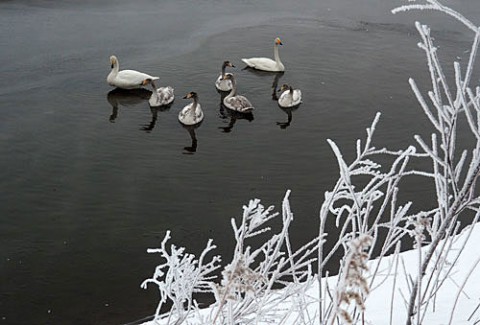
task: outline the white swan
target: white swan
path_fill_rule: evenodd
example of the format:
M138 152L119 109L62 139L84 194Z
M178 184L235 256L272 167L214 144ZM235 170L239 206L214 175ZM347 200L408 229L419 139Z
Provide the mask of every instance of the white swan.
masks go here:
M112 55L110 58L111 66L112 70L107 77L107 81L109 85L124 89L131 89L140 88L147 85L150 81L160 79L158 78L138 71L132 70L125 70L119 71L119 62L116 56Z
M240 95L236 95L236 83L233 74L227 74L224 79L231 80L232 85L232 89L228 95L224 98L223 103L226 107L232 110L244 113L251 112L254 108L250 102L246 97Z
M279 98L278 99L278 104L280 107L287 108L293 107L298 105L302 103L302 94L300 89L294 89L290 86L284 83L278 91L282 92Z
M149 105L152 107L157 107L164 106L168 105L172 103L174 99L174 89L170 86L156 88L156 86L153 80L152 79L151 83L153 90L152 94L149 99Z
M203 120L204 116L201 106L198 102L198 95L194 92L190 92L183 98L186 99L192 98L193 102L185 106L179 113L178 118L181 123L185 125L194 125L199 123Z
M225 75L226 75L225 70L227 66L230 67L236 67L229 61L224 61L222 65L221 72L215 83L216 88L221 91L229 91L232 89L232 85L230 80L224 79ZM228 73L226 74L230 74L232 73Z
M274 60L267 58L262 57L248 58L243 58L242 61L250 67L260 70L274 72L280 72L285 71L285 67L280 60L278 48L278 45L283 45L280 39L277 37L274 42Z

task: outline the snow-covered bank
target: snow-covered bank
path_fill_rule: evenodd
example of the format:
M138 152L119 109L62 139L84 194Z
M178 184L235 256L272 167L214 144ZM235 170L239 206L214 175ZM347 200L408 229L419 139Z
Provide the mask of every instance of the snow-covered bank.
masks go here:
M429 308L422 325L465 324L476 324L480 322L480 268L476 267L480 260L480 228L478 224L463 230L461 234L456 236L452 242L451 251L463 251L457 261L447 261L447 265L452 268L450 275L439 289ZM380 260L372 260L367 263L369 270L374 270L379 264L380 272L371 286L371 291L365 302L365 311L364 316L365 324L403 324L406 318L407 310L405 300L411 286L411 279L415 278L418 267L418 251L412 250L403 252L397 255L393 254ZM318 324L318 283L311 279L310 284L304 294L304 306L298 306L298 295L290 296L293 286L271 293L277 297L272 299L272 304L264 308L272 315L271 319L262 321L257 324L304 324ZM208 324L207 320L214 312L214 308L198 309L198 313L185 320L185 324ZM337 287L338 275L322 279L323 286ZM168 316L161 320L147 322L143 325L168 324ZM286 318L279 320L274 315L286 315ZM425 252L428 247L421 249ZM371 279L366 275L367 280Z
M480 260L479 250L480 246L480 227L478 224L463 230L461 234L454 238L451 248L452 252L460 252L465 244L463 251L457 260L446 260L446 268L452 268L449 276L447 276L435 296L431 301L425 317L421 324L425 325L430 324L434 325L451 324L477 324L480 320L480 268L476 266ZM388 270L393 264L395 272L381 273L373 285L374 289L378 285L376 289L372 290L366 301L365 318L367 324L390 324L390 317L392 317L392 324L404 324L407 314L405 301L412 283L418 272L418 251L412 250L398 254L398 260L394 255L384 258L379 269ZM375 268L378 261L369 261L369 269ZM424 254L429 248L425 247L421 250ZM328 280L333 282L333 278Z

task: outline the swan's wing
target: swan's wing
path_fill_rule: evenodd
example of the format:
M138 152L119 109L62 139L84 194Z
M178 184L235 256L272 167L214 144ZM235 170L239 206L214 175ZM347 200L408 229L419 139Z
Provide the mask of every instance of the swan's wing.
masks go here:
M145 80L151 79L152 80L156 80L160 78L158 77L152 76L138 71L132 70L121 70L123 71L119 71L116 78L119 83L127 84L132 85L140 85L138 86L144 85Z
M256 57L254 58L243 58L242 61L250 67L261 70L268 71L284 71L277 64L275 61L269 58L261 57Z
M294 89L293 96L293 102L296 103L301 103L302 97L302 95L301 90L297 89L295 91Z
M149 99L149 102L150 106L155 107L163 106L168 105L173 102L174 98L174 90L172 87L168 86L166 87L162 87L158 88L155 92L153 92Z
M178 120L179 118L180 122L186 125L193 125L198 123L202 121L204 116L200 104L197 104L196 111L192 114L191 110L191 106L194 104L192 103L184 107L179 113Z
M294 100L292 95L291 95L289 90L285 90L287 91L282 92L278 100L278 104L282 107L291 107L295 105Z
M283 91L278 100L278 104L282 107L293 107L300 104L301 102L301 91L297 89L293 91L292 95L289 90Z
M189 115L188 113L190 112L190 108L192 104L191 103L187 105L179 112L179 113L178 117L180 121L186 120L184 119Z
M249 59L245 58L240 59L248 66L254 68L255 68L255 66L254 59L256 58L253 58Z
M228 98L226 100L231 107L236 110L242 112L247 112L253 110L254 107L246 97L239 95L240 96L236 96Z
M275 65L275 61L271 59L264 57L254 57L252 58L243 58L242 61L249 66L255 68L260 68L271 65Z
M195 121L196 123L200 122L203 118L204 114L203 115L203 110L201 109L201 105L199 104L198 103L196 108L195 115Z
M172 87L168 86L166 87L161 87L157 89L157 93L159 98L163 105L166 105L170 103L174 100L174 90Z
M284 90L286 91L283 91L278 99L279 104L284 105L286 105L288 103L289 99L288 96L289 98L289 90Z
M216 88L219 90L224 91L228 91L232 89L232 85L231 80L226 80L222 79L222 75L220 74L215 83ZM231 75L231 73L226 73L226 75Z

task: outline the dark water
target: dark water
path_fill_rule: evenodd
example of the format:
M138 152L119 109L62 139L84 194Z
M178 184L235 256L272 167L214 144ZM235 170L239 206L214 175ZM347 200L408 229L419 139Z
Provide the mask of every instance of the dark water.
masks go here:
M323 193L332 187L338 175L337 164L325 139L333 138L351 160L356 139L364 135L377 110L383 112L376 139L379 147L402 148L412 142L412 134L428 134L431 129L411 93L407 80L412 75L426 91L428 78L422 52L415 45L420 40L413 25L415 18L431 22L444 59L466 61L472 35L448 18L429 13L392 16L389 10L403 1L304 0L298 1L194 1L180 0L158 1L0 1L0 158L0 324L122 324L153 314L157 301L156 289L142 290L139 283L151 275L159 259L146 253L147 248L157 246L168 228L173 231L173 241L197 253L210 237L219 245L218 253L227 255L233 245L229 218L240 215L242 205L252 198L261 198L266 205L279 205L287 188L292 190L291 203L296 219L291 235L298 245L314 236ZM159 84L175 86L176 100L170 109L152 112L147 103L149 92L116 93L105 83L111 53L119 57L121 68L130 68L161 76ZM248 97L256 108L251 118L232 115L220 108L221 97L213 86L225 58L235 63L239 91ZM272 41L278 35L284 43L279 53L288 70L282 75L242 70L241 57L272 56ZM190 90L198 92L206 120L195 130L184 129L177 121L178 111L189 102L181 99ZM304 103L295 111L281 110L271 98L273 82L293 84L304 92ZM480 13L476 0L452 3L474 20ZM427 185L413 184L407 194L417 198L426 194Z

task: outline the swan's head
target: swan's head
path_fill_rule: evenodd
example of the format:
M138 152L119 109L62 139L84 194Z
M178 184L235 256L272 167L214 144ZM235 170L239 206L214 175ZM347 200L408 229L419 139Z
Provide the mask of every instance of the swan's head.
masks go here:
M281 38L277 37L274 42L275 45L283 45L283 44L280 39Z
M190 92L184 96L183 99L188 99L192 98L194 99L198 98L198 96L196 92Z
M278 91L281 92L288 90L292 89L291 88L288 84L283 84Z
M223 66L225 67L229 66L227 67L233 67L233 68L235 67L231 62L227 60L228 61L224 61Z
M118 64L118 60L116 56L115 55L111 55L113 56L110 56L110 61L112 70L114 67L114 66Z

